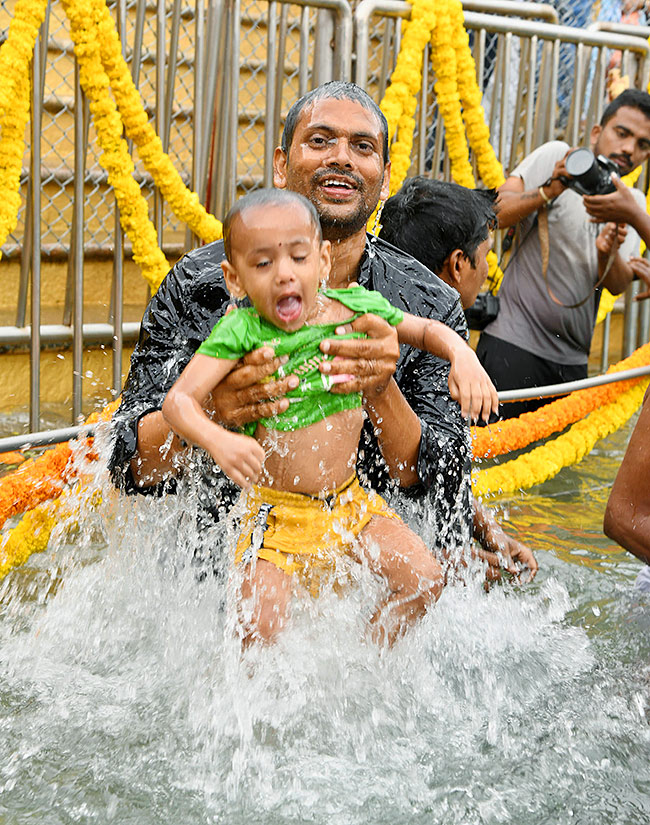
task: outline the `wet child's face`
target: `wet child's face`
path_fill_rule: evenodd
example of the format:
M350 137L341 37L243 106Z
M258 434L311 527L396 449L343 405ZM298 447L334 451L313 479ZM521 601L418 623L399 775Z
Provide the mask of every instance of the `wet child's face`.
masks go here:
M277 327L290 331L298 329L304 325L315 301L320 282L328 277L330 266L330 242L321 242L307 210L300 203L267 206L252 206L236 216L231 227L230 239L231 261L222 264L228 288L235 297L247 296L260 314Z

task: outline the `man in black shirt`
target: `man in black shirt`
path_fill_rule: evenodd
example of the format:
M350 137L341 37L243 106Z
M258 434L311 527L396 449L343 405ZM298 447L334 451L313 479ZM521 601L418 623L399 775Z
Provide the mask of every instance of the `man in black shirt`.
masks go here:
M365 233L366 223L380 198L387 198L390 169L387 124L381 111L363 90L351 83L332 82L317 88L296 103L287 115L282 144L274 155L274 185L306 194L318 210L324 237L332 242L331 288L357 283L380 292L394 305L421 316L443 321L467 340L467 328L457 293L408 255ZM472 515L469 497L469 427L448 392L448 363L422 352L399 347L393 328L376 316L364 316L353 323L354 329L368 334L366 340L330 340L321 346L337 360L324 362L321 369L356 377L335 387L338 392L362 391L368 417L359 454L359 478L380 490L386 489L390 476L414 497L428 499L437 509L441 545L450 545L450 529L460 542L468 539ZM115 422L111 472L115 483L128 492L159 492L173 486L187 448L168 430L160 411L165 394L230 302L222 277L223 243L218 241L188 253L172 269L146 310L138 343ZM233 371L212 400L212 412L225 426L239 426L287 408L286 390L298 383L295 375L261 383L278 369L279 361L267 347L247 357L242 367Z

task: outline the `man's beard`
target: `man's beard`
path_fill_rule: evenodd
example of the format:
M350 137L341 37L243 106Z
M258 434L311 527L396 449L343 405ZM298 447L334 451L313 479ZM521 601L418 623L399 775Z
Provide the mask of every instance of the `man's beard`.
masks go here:
M323 210L324 204L314 201L314 205L317 209L320 220L324 238L328 240L342 240L355 234L365 227L374 209L369 209L368 205L362 201L354 213L339 217L335 215L329 214Z
M304 195L312 202L319 216L324 238L328 240L337 241L343 240L354 235L366 226L368 220L374 211L378 203L383 181L374 187L376 191L372 194L366 186L364 179L357 175L341 170L324 169L316 172L307 185L301 185L302 181L295 180L291 181L289 188ZM338 214L339 207L335 204L323 200L319 188L320 183L333 174L348 179L355 186L359 196L357 207L353 212L345 214Z

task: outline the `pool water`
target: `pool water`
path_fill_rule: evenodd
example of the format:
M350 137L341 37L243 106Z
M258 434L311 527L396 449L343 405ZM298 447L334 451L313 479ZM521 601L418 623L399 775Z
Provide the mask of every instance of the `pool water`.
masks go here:
M536 550L541 569L534 583L523 588L507 583L485 592L477 575L465 586L448 586L434 611L391 650L380 650L366 640L365 623L377 594L365 577L343 597L297 600L290 626L274 648L252 648L242 657L231 632L234 610L223 582L211 577L199 584L189 558L196 536L177 526L183 500L121 500L107 490L100 508L82 507L77 534L55 537L52 548L0 582L0 823L27 823L229 823L342 823L397 823L640 824L650 821L650 597L633 590L640 563L602 536L602 513L631 428L607 438L581 464L531 491L497 503L509 528Z

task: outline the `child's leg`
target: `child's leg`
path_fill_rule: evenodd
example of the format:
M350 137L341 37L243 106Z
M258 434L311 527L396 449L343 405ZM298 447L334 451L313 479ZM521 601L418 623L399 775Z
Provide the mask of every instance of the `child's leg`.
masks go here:
M244 577L241 587L241 597L244 609L242 619L244 631L244 647L256 641L272 643L284 626L288 617L291 592L291 577L269 561L257 558L255 565L249 563L244 572Z
M371 621L373 625L373 639L390 644L409 626L416 622L439 597L443 587L443 574L441 566L421 539L400 520L374 516L359 536L363 555L372 571L383 577L391 592L387 600L379 605Z

